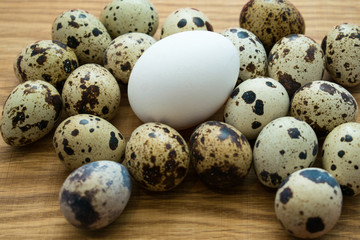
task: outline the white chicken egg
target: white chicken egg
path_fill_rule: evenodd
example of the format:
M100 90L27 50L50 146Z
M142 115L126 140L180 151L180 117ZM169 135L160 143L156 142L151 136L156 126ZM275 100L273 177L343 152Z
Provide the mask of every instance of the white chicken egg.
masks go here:
M134 66L128 84L128 94L129 102L135 114L144 122L152 121L165 123L176 129L184 129L195 125L205 120L216 112L225 102L231 93L237 81L240 64L239 56L237 50L231 41L218 33L206 31L187 31L174 34L159 41L148 48Z

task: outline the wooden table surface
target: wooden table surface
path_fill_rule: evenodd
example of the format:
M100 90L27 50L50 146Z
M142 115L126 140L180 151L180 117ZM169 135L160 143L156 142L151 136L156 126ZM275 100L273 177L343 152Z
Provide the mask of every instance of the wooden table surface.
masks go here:
M244 179L242 185L230 193L220 193L209 189L200 182L192 169L182 184L172 191L163 193L154 193L148 192L135 185L128 205L117 221L103 230L92 232L77 229L68 223L59 211L58 193L63 182L69 173L55 155L51 140L53 131L47 137L29 146L23 147L10 147L0 138L0 239L211 239L287 239L291 238L282 228L276 219L273 206L275 193L264 188L258 181L253 171ZM97 16L109 0L0 0L0 112L9 93L18 83L13 71L13 61L20 50L28 44L38 40L51 39L51 26L53 21L61 12L74 8L81 8ZM360 0L292 0L302 14L306 23L306 35L312 37L319 43L330 28L338 24L346 22L360 24ZM159 39L161 26L168 14L181 7L194 7L204 12L210 19L215 31L219 32L228 27L238 27L239 14L246 0L152 0L159 12L160 22L155 38ZM322 239L360 239L360 197L345 197L341 218L335 227ZM132 131L141 123L136 117L129 106L125 89L122 89L121 110L112 122L128 139ZM360 103L360 86L350 90ZM188 140L193 129L180 132ZM220 111L210 119L221 120L223 116Z

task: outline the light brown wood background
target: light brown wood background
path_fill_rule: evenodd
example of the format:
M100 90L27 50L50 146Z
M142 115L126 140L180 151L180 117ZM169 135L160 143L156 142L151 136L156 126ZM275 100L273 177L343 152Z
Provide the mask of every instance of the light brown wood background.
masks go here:
M0 239L287 239L291 238L281 227L275 217L273 204L275 193L264 188L257 180L252 170L241 186L230 193L220 193L210 190L200 182L192 170L183 183L172 191L164 193L152 193L145 191L134 184L132 196L126 209L116 222L101 231L89 232L77 229L66 222L59 209L58 196L59 190L68 173L55 154L51 142L53 131L45 138L30 146L19 148L7 146L0 138ZM109 0L28 0L0 0L0 112L9 93L19 83L13 72L13 61L20 50L28 44L38 40L51 39L51 26L54 19L63 11L74 8L81 8L97 16ZM319 43L330 28L337 24L348 22L360 25L360 0L292 0L306 21L306 34L314 39ZM204 12L210 19L217 32L229 27L238 27L239 14L246 0L184 0L178 1L152 0L159 12L160 26L155 36L159 38L160 28L168 14L180 7L195 7ZM322 239L360 239L360 197L346 197L344 201L343 212L337 226ZM126 93L123 88L121 108L116 118L112 122L128 139L132 131L141 123L134 115L128 104ZM350 90L360 103L360 86ZM187 140L193 129L182 131L183 135ZM221 110L212 119L221 120Z

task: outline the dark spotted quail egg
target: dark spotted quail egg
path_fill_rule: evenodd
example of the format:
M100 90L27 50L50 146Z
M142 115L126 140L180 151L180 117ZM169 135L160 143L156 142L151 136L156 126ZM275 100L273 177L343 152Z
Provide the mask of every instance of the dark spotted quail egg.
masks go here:
M104 52L110 43L111 42L111 38L104 25L93 15L83 10L77 9L70 10L63 13L54 20L52 27L52 39L56 40L68 45L69 47L73 49L80 63L80 64L89 63L93 63L102 64Z
M95 230L105 227L113 222L118 218L125 208L130 197L132 189L130 176L127 170L122 164L111 161L103 160L87 164L77 169L67 177L63 184L59 195L60 209L67 221L77 227L90 230Z
M315 161L318 151L318 142L317 137L314 131L306 122L290 117L281 117L270 122L260 133L256 140L254 149L253 150L253 159L254 167L257 177L262 184L271 188L277 188L282 181L290 174L300 169L311 167Z
M343 197L340 187L335 178L325 170L318 168L308 168L296 171L283 181L276 193L275 202L275 213L283 228L296 237L301 238L317 238L329 232L336 224L341 214Z
M78 115L72 116L64 120L56 129L53 139L53 143L55 151L59 158L69 170L73 170L85 164L105 159L118 162L122 161L124 156L126 143L124 138L117 128L107 121L97 116L86 114L80 114Z
M219 189L226 189L240 185L242 179L248 174L252 161L252 152L250 144L244 135L234 127L228 124L216 121L208 121L198 126L196 130L192 134L190 140L190 152L191 160L200 179L206 184L211 187Z
M125 159L124 164L137 182L146 189L153 191L167 191L172 189L179 185L183 180L188 172L190 159L189 154L189 150L187 144L179 133L174 129L165 124L150 122L141 125L133 131L126 146Z
M274 45L269 54L268 71L269 76L277 80L284 85L290 96L293 96L294 92L303 85L309 82L322 79L325 68L325 61L324 54L319 44L318 44L312 39L306 36L299 34L293 34L285 37L280 40Z
M100 65L96 64L85 64L73 71L66 81L63 89L62 96L65 111L69 116L86 113L102 117L107 120L111 120L117 112L120 106L121 95L120 88L116 80L108 70Z
M231 40L235 46L238 50L240 59L240 66L239 75L237 83L244 81L250 78L254 78L258 76L265 76L267 69L267 55L265 50L262 44L256 35L249 31L245 29L239 28L229 28L224 30L221 34Z
M336 26L331 29L324 38L322 42L322 47L325 53L326 59L326 68L334 80L339 84L346 87L352 87L358 85L360 82L360 62L359 58L360 52L360 26L353 24L344 23Z
M128 33L120 36L113 40L105 52L104 61L104 67L109 70L118 81L127 84L132 70L136 62L140 57L144 51L157 41L154 38L144 33Z
M325 136L335 127L343 123L356 121L358 114L358 106L354 97L343 87L335 83L319 80L303 85L294 95L291 103L290 114L295 117L305 121L312 127L319 136Z
M165 20L162 27L161 32L160 39L164 38L168 36L179 32L197 30L202 30L213 31L213 28L208 17L202 12L197 9L191 8L180 8L170 14Z
M265 125L276 118L285 116L288 114L290 103L289 97L284 87L278 82L273 79L264 77L260 77L252 79L248 79L237 86L225 104L224 113L224 121L227 123L232 125L245 135L247 139L252 140L256 138Z
M352 196L360 194L360 176L359 172L360 162L360 123L351 122L342 124L333 129L327 136L324 142L322 160L323 168L331 173L336 179L340 185L344 195L350 195Z
M64 83L71 72L78 67L78 60L73 50L61 42L49 40L42 40L28 45L21 51L15 60L14 65L14 72L21 83L28 80L43 80L48 82L55 86L60 93Z
M113 0L102 11L100 16L100 20L104 25L113 39L123 34L131 32L138 32L147 34L153 36L158 28L159 20L158 13L155 7L150 1L146 0Z
M31 80L23 83L14 88L5 102L3 108L0 130L3 138L6 143L13 146L23 146L34 142L45 136L47 134L54 128L55 124L59 118L61 112L62 106L61 96L54 86L47 82L40 80L31 81Z
M305 34L305 23L303 18L300 13L296 8L296 7L286 0L251 0L245 4L240 14L240 27L244 28L252 32L257 36L263 44L267 52L269 52L274 44L283 37L292 34Z

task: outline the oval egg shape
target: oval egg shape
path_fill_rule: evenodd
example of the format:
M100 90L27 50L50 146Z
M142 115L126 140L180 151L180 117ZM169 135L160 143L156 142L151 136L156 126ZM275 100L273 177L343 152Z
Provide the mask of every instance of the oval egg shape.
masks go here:
M174 34L157 42L147 49L136 63L130 76L128 87L128 98L133 111L143 122L155 121L164 123L176 129L184 129L195 125L205 120L215 113L224 103L232 92L238 77L240 62L237 50L231 41L217 33L206 31L189 31Z

